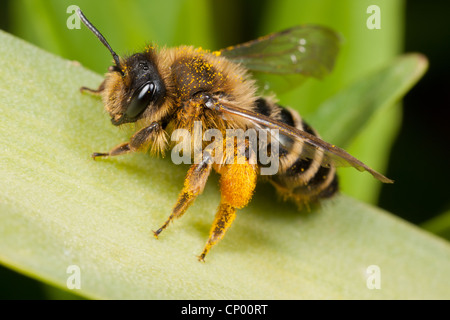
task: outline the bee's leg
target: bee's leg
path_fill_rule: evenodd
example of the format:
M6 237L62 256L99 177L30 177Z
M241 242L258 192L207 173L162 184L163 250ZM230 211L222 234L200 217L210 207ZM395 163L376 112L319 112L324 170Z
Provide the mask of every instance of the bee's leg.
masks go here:
M220 179L221 201L215 219L211 228L209 238L200 256L198 257L199 261L204 261L205 257L211 248L222 239L236 217L236 210L245 207L252 198L257 178L257 167L248 163L243 164L232 164L225 166L220 169L221 178Z
M147 146L154 139L155 135L158 131L162 130L161 126L158 122L154 122L149 126L142 129L135 133L131 138L129 142L123 143L117 146L112 149L107 153L100 153L96 152L91 155L94 160L98 157L115 156L126 154L137 151Z
M105 88L104 81L103 81L98 88L99 89L92 89L84 86L80 88L81 93L88 92L94 95L100 95L101 93L104 89Z
M182 216L188 208L194 201L198 195L200 195L203 191L212 168L212 159L209 153L204 152L203 159L201 163L192 165L189 170L185 179L183 188L173 209L171 214L164 224L160 228L153 232L156 238L169 224L173 220Z
M113 148L108 152L106 153L95 152L90 156L95 160L97 159L95 158L101 157L116 156L125 154L131 152L130 145L129 147L129 142L125 142L127 143L123 143Z

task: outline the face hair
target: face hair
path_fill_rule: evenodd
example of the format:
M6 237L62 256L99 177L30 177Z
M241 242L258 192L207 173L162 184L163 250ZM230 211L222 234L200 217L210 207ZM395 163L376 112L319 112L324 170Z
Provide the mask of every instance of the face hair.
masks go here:
M112 55L118 69L118 70L121 74L123 77L124 74L121 67L119 58L117 54L116 54L108 43L105 38L92 24L86 17L81 10L79 7L76 11L79 17L89 30L91 30L102 43L110 52Z

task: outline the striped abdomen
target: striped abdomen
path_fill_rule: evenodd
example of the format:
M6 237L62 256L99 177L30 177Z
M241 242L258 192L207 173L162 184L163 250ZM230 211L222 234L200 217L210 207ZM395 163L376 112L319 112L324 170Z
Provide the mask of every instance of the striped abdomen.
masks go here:
M276 175L269 176L269 181L275 186L277 190L284 199L289 199L294 201L300 206L313 202L321 198L325 198L330 197L336 193L338 189L338 182L335 166L322 166L322 160L323 154L319 152L315 152L306 159L302 150L303 143L280 134L279 154L280 158L280 164L278 172ZM259 98L256 102L255 111L262 114L309 133L313 135L318 136L317 132L302 120L300 116L296 111L282 107L265 98Z

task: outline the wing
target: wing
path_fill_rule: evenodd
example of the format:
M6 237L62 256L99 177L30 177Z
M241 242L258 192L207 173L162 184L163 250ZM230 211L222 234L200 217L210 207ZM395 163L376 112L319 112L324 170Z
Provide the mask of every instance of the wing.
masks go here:
M342 149L334 145L328 143L313 135L258 113L248 110L239 108L227 103L217 102L205 105L209 108L233 116L244 118L257 125L270 129L278 129L281 134L303 142L302 156L306 158L312 158L315 152L323 152L324 155L322 165L328 166L332 165L339 166L351 166L360 171L367 171L377 179L384 183L393 183L394 181L375 171Z
M337 33L326 27L313 25L303 25L294 27L280 32L271 34L243 44L226 48L221 50L221 54L236 63L240 63L250 70L259 72L281 74L279 75L300 74L306 77L313 77L321 79L332 70L335 62L341 40Z

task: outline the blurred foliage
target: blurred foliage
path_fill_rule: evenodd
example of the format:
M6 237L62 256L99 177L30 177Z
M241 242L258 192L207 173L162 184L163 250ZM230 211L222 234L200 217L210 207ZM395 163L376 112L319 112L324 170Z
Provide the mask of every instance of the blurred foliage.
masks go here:
M430 62L430 67L424 77L404 99L404 111L401 131L393 146L387 175L394 175L396 179L395 187L388 189L384 187L379 202L380 206L417 225L427 224L428 220L442 223L441 230L450 229L450 221L444 218L450 207L449 187L450 171L446 169L450 158L450 127L447 122L450 117L450 48L447 44L447 39L450 39L450 21L447 16L450 11L450 2L446 1L430 3L422 1L408 1L406 6L407 12L405 26L407 31L405 37L405 52L417 51L426 55Z
M435 234L440 236L448 240L450 240L450 210L447 211L427 221L421 225L424 229Z

